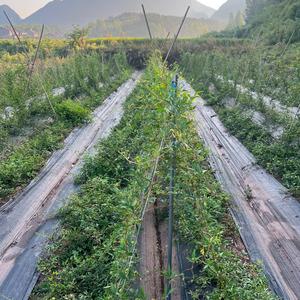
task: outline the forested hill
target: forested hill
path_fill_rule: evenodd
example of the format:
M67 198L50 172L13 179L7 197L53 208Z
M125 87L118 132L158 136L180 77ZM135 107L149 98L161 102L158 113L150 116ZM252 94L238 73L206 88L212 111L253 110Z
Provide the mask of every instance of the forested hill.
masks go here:
M250 37L264 40L267 44L275 44L279 42L291 43L300 41L300 0L248 0L248 6L246 10L246 17L247 25L238 33L242 37Z
M229 0L223 4L214 14L212 17L212 19L217 20L223 20L227 21L229 20L231 15L235 16L240 12L244 13L245 12L246 4L246 0Z
M89 25L90 30L89 35L92 37L129 37L147 37L148 33L146 27L144 17L142 14L134 13L125 13L120 16L106 20L99 20ZM168 16L164 16L157 14L148 14L149 23L153 36L156 37L165 38L169 32L172 36L179 26L181 19L180 17ZM198 37L212 31L224 29L224 24L216 21L192 18L188 18L182 29L181 37Z

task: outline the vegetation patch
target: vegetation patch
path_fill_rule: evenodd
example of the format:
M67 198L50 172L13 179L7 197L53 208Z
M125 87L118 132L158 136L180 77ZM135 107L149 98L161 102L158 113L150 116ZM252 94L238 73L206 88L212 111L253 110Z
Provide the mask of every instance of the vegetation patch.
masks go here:
M88 121L90 118L90 111L82 106L81 104L77 103L72 100L68 99L70 100L65 100L55 106L55 110L60 117L75 126L83 123Z
M0 202L4 203L7 199L21 189L33 179L54 151L60 148L65 137L70 133L72 129L85 123L91 119L90 112L96 107L101 104L104 99L114 91L128 78L131 71L124 54L118 53L105 62L101 60L101 56L94 54L86 55L79 53L62 61L58 60L46 61L45 65L50 65L44 70L37 70L33 76L30 87L28 83L28 75L25 67L20 65L3 70L0 76L3 80L0 89L2 93L0 97L0 109L9 108L10 115L0 115L0 152L1 156L0 169ZM63 87L64 93L57 95L53 94L53 87ZM41 80L48 94L39 85Z
M193 101L187 93L181 92L174 98L171 82L174 74L166 69L155 56L150 62L142 81L125 105L125 114L120 124L108 139L100 143L96 155L88 158L77 181L81 188L79 194L73 196L67 207L62 210L60 215L62 226L61 231L50 248L48 254L40 264L43 280L35 291L35 296L40 299L84 298L89 299L145 299L143 291L138 288L139 276L137 267L140 259L136 250L137 244L137 228L140 224L145 198L154 203L157 199L167 204L170 177L169 170L173 155L171 146L176 138L176 152L181 154L176 159L175 204L176 236L183 242L190 246L189 260L195 265L202 268L201 274L196 274L192 280L195 288L189 292L197 299L202 296L208 299L239 299L253 299L253 294L258 299L273 299L264 276L259 268L248 263L242 263L237 255L231 250L224 234L227 224L223 221L228 218L227 207L227 197L222 192L207 164L207 152L199 140L190 117ZM153 168L158 161L157 169Z
M193 83L196 88L204 91L204 98L213 106L228 130L240 140L253 154L257 159L259 164L263 167L270 173L281 181L296 197L300 197L300 160L299 119L291 117L283 113L279 113L273 109L265 105L261 97L254 99L251 95L242 93L237 87L238 84L248 87L250 91L265 91L264 87L267 82L278 81L285 81L287 76L291 79L293 72L287 73L288 72L283 65L285 63L283 59L279 58L275 61L274 66L281 65L283 69L281 73L277 73L276 79L271 76L267 78L257 77L256 64L256 56L240 54L247 61L237 60L239 65L231 60L227 53L222 51L215 51L215 52L196 54L189 53L182 57L181 63L184 73ZM245 113L249 110L263 114L266 120L264 121L265 125L276 126L282 127L284 133L275 139L267 128L253 123L252 117ZM296 77L289 83L290 87L285 95L294 96L294 105L299 105L299 101L297 95L290 92L296 90L299 83ZM232 108L225 105L224 100L229 97L234 99L235 104ZM286 98L282 94L281 101L284 102ZM281 93L284 90L275 88ZM268 63L266 63L266 68L269 68ZM286 103L291 100L286 100Z

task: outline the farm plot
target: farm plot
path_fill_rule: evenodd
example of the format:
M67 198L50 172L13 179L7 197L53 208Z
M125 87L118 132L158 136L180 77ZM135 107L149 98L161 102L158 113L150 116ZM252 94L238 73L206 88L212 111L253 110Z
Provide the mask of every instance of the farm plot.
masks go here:
M44 299L80 298L89 299L164 299L168 290L167 282L171 282L173 299L179 299L182 292L190 298L231 299L276 299L269 290L266 280L259 267L250 263L246 254L236 246L239 240L228 214L228 198L222 192L207 164L207 151L199 141L195 128L190 116L193 109L192 100L188 93L174 91L174 87L171 83L174 74L166 69L159 58L153 56L143 78L134 93L125 103L125 114L120 124L108 139L99 144L95 155L88 157L77 180L81 190L72 197L69 204L60 213L62 227L44 259L40 262L41 280L31 298ZM175 179L174 226L174 255L186 259L189 269L173 260L173 272L169 272L166 263L166 224L168 220L167 205L170 192L169 185L172 175L169 167L176 165ZM154 255L155 259L151 261L150 255Z
M265 49L254 56L251 50L234 48L231 53L219 51L205 52L201 54L186 54L181 61L185 75L188 79L192 80L195 87L203 91L203 95L209 105L212 105L227 129L247 147L256 158L257 162L277 179L297 198L300 194L300 167L299 120L298 114L299 104L297 93L299 82L298 77L299 65L297 68L298 60L294 59L297 52L292 48L283 56L272 58L273 53ZM282 81L286 86L282 89ZM236 61L233 57L237 57Z
M63 59L51 58L39 64L29 83L27 68L23 65L11 65L0 72L1 81L0 88L0 142L0 203L3 204L18 192L34 178L54 151L60 148L65 137L77 126L84 124L90 120L90 112L94 109L111 93L128 78L132 71L127 62L126 57L122 54L116 54L104 62L98 53L87 54L79 53Z
M298 220L300 212L300 206L296 199L292 198L284 187L257 165L255 159L243 145L235 138L229 135L219 119L216 113L211 107L205 106L205 102L199 98L196 105L195 117L199 134L205 141L207 146L211 149L210 163L223 187L232 197L232 211L246 246L253 260L263 260L265 271L269 275L272 286L279 296L285 299L299 299L299 285L300 267L298 263L299 251L298 244L300 224ZM185 83L186 89L193 94L195 93L191 87Z
M46 166L36 179L18 196L0 209L0 222L1 226L0 237L0 299L27 299L37 279L36 268L37 261L49 236L57 226L58 222L55 218L58 209L65 204L67 195L71 194L77 188L74 184L74 178L82 165L82 157L85 152L91 153L96 142L106 137L112 129L120 120L122 113L122 104L131 92L140 76L139 72L135 72L131 79L121 86L116 93L112 94L100 107L95 110L92 121L88 124L73 131L66 141L63 149L53 154Z

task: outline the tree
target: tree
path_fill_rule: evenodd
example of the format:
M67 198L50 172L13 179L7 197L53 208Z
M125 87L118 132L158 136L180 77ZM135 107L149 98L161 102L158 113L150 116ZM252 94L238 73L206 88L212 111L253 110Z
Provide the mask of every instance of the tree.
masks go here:
M246 0L246 6L247 4L246 11L246 21L249 22L259 11L262 7L265 2L265 0Z
M234 17L233 13L231 13L229 19L228 24L226 28L227 30L231 30L235 29L240 28L244 25L245 21L244 22L244 17L241 11L239 11Z
M227 27L226 29L229 30L231 30L235 28L236 27L235 25L235 21L233 13L231 11Z
M73 31L68 35L69 43L69 44L73 49L78 50L85 48L86 42L86 38L88 34L89 30L88 28L81 28L78 26L74 26Z
M242 12L240 11L239 11L236 16L235 19L235 26L239 28L241 28L245 23L244 16Z

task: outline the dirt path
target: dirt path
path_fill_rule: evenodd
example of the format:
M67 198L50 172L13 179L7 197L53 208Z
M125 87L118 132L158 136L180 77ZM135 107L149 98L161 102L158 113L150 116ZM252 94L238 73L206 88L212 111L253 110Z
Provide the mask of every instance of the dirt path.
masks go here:
M252 259L262 261L272 287L281 298L288 299L300 299L300 203L289 195L288 191L275 179L259 166L251 153L234 137L227 132L215 112L211 107L204 106L205 102L199 98L196 103L195 112L195 119L199 135L205 142L210 151L210 163L215 172L216 176L224 188L232 197L232 212L241 234L243 240ZM184 83L184 88L193 94L195 93L189 85Z
M164 291L164 278L162 273L163 269L163 259L161 245L161 238L159 230L157 226L157 222L155 214L155 208L153 204L151 204L148 209L146 213L143 221L142 230L140 238L140 245L139 254L141 258L139 271L140 273L141 287L149 300L156 299L158 300L161 299Z
M166 288L165 273L167 269L167 248L168 226L168 220L160 217L164 207L156 203L157 204L150 204L143 221L143 225L139 243L139 248L140 264L139 268L141 288L143 289L147 300L163 300L164 293ZM179 276L173 279L172 282L172 300L181 300L181 281ZM174 244L173 249L173 273L179 275L179 270L177 250Z
M53 155L39 175L19 196L8 203L0 209L0 299L21 300L28 298L37 280L36 263L49 236L58 225L55 215L57 211L65 202L67 197L77 189L74 183L74 175L77 174L82 164L82 158L85 153L92 153L93 147L99 140L105 138L119 122L123 113L122 104L131 93L142 73L136 71L130 80L125 83L100 106L94 113L93 122L79 129L74 130L65 142L65 148L53 154Z

